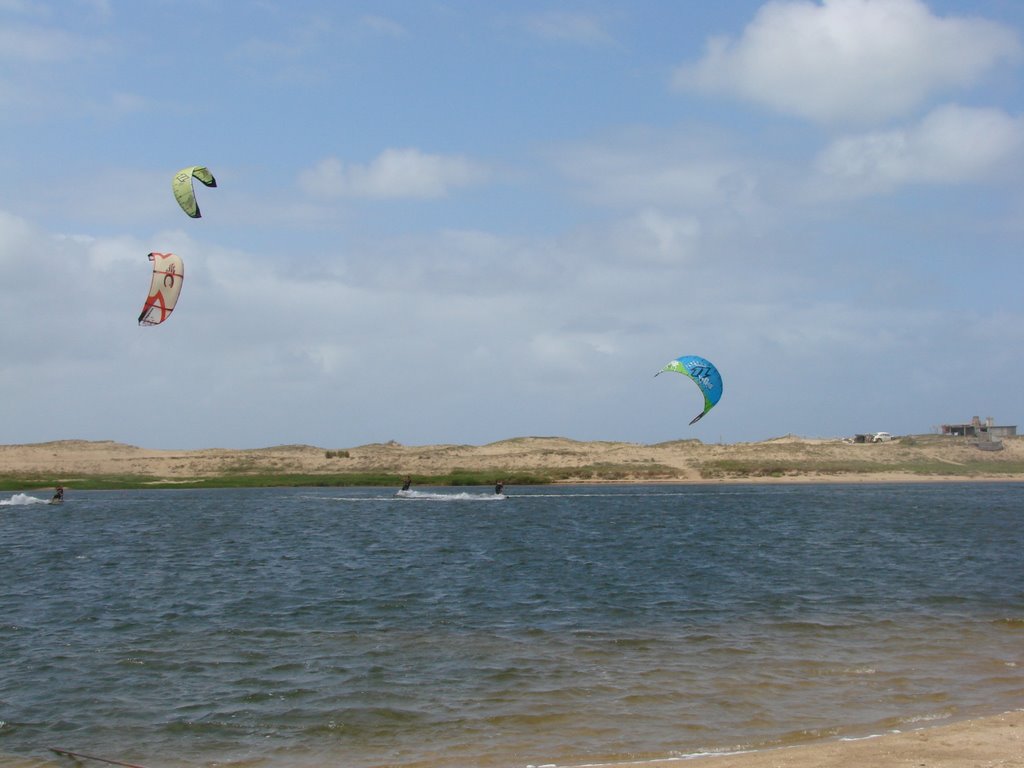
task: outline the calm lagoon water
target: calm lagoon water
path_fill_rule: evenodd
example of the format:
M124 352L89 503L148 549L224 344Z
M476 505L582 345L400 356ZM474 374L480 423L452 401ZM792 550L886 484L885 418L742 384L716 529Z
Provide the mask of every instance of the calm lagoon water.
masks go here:
M64 506L46 506L14 494L0 505L0 754L48 758L52 746L148 766L516 766L610 762L767 747L901 729L1024 707L1024 483L1022 484L507 487L508 499L436 488L434 497L400 501L387 489L295 489L69 492Z

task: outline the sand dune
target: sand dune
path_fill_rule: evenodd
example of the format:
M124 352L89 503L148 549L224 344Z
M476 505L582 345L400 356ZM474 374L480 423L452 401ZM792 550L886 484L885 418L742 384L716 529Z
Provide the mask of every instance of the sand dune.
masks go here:
M520 437L483 445L440 445L408 446L390 442L341 449L296 445L251 449L170 450L145 448L108 441L68 441L0 446L0 477L39 477L67 483L82 477L129 475L176 481L243 473L268 474L337 475L353 473L405 474L436 476L461 470L494 474L495 478L518 473L536 473L556 481L777 482L812 481L856 481L860 482L983 479L1024 480L1024 437L1007 438L999 451L980 450L972 439L924 435L900 438L889 443L857 444L837 439L819 439L788 436L756 443L705 444L697 440L650 444L603 441L582 442L560 437Z

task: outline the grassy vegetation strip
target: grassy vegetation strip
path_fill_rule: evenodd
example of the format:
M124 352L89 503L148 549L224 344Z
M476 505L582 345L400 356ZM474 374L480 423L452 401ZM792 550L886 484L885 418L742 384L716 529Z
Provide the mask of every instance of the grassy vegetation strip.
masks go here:
M314 474L240 471L236 467L234 471L208 477L174 478L140 475L99 475L68 477L29 475L0 476L0 490L52 489L58 482L78 490L104 490L158 488L236 488L261 487L399 487L406 475L395 473L346 473ZM444 474L412 474L413 485L448 486L489 486L501 479L506 485L541 485L566 481L662 480L680 477L679 470L661 464L619 464L607 463L565 468L510 471L498 468L483 470L456 469Z
M947 476L956 477L1016 475L1024 474L1024 462L996 461L979 460L961 464L925 459L910 460L901 462L880 462L853 460L802 460L794 458L784 460L724 459L701 462L699 469L702 477L707 479L749 477L782 477L790 475L852 475L897 473L924 476Z
M34 474L0 475L0 491L51 491L57 483L79 490L155 489L166 488L347 487L400 487L406 474L391 472L348 472L311 474L253 470L247 467L235 467L218 475L187 478L138 475L85 475L80 473L64 477ZM928 458L912 458L897 463L866 460L819 460L793 455L780 459L716 459L695 464L702 478L708 480L737 480L770 477L781 478L814 475L836 478L897 473L905 475L960 478L983 477L1024 477L1024 461L996 461L981 459L960 464ZM412 484L422 486L489 486L501 479L507 485L540 485L562 482L668 481L684 479L685 471L667 465L630 463L598 463L575 467L543 468L511 471L503 468L469 469L456 468L443 474L412 474Z
M666 465L654 463L638 464L597 463L578 467L555 468L546 470L551 482L599 480L604 481L629 480L633 481L674 479L683 477L681 470Z
M100 490L182 488L315 487L399 487L406 475L390 473L291 474L285 473L240 473L203 477L177 479L134 475L120 476L100 475L65 478L34 476L0 476L0 491L51 490L59 482L70 488L81 490ZM550 483L551 479L544 474L519 472L507 473L458 471L440 475L412 475L413 484L444 486L492 486L499 478L507 484L529 485Z

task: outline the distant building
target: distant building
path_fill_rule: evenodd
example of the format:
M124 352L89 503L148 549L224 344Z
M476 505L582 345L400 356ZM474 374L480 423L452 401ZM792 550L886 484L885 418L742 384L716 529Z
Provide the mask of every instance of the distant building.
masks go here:
M987 417L983 423L979 416L974 416L970 423L954 424L943 424L940 431L945 435L965 437L986 437L993 439L1016 436L1017 432L1016 425L999 426L995 424L992 417Z

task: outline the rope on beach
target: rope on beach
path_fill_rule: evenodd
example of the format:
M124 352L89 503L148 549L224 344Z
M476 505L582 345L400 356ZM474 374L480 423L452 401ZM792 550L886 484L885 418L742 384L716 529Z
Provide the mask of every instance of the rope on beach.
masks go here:
M86 759L129 768L145 768L135 764L99 757L93 756L53 747L49 747L50 750L58 755L70 757L74 759Z

